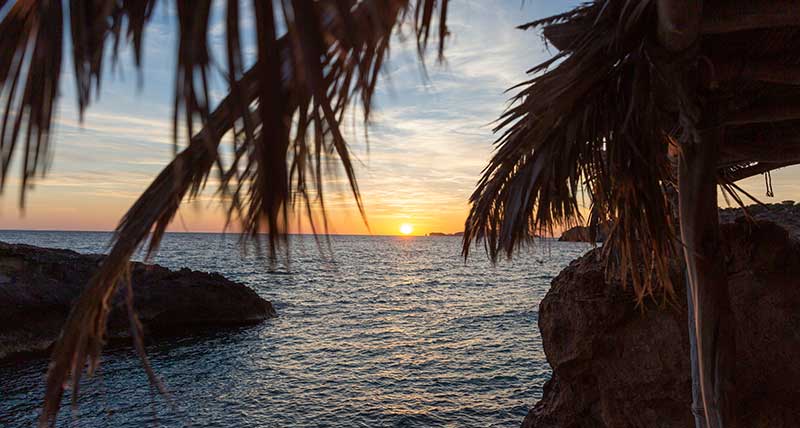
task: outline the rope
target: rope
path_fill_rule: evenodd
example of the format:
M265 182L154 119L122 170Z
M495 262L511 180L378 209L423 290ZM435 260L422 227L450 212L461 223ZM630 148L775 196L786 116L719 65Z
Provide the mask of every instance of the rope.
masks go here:
M764 173L766 190L766 196L769 197L774 197L774 191L772 183L771 173L769 171Z

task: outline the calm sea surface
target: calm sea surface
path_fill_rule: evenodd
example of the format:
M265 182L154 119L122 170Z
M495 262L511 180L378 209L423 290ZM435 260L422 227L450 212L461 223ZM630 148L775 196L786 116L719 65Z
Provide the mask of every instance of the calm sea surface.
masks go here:
M153 340L147 348L154 367L170 391L170 400L152 393L137 359L129 348L107 349L98 375L82 384L79 409L63 408L58 426L101 427L195 426L202 427L518 427L530 406L541 396L541 389L549 374L536 324L538 305L554 276L573 259L587 251L588 245L549 241L493 268L480 250L465 264L460 255L460 237L331 237L329 249L320 250L312 237L294 237L291 243L292 263L270 274L264 260L242 253L237 236L209 234L168 234L155 262L169 267L221 272L230 279L247 284L274 304L279 316L260 325L187 338ZM33 427L42 395L47 360L40 359L21 363L0 363L0 427ZM1 231L0 240L93 253L105 252L110 233Z

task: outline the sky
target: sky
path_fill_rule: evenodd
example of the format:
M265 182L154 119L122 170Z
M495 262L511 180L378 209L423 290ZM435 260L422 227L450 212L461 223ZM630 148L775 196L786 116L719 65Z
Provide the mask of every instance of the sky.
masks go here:
M505 91L526 78L525 71L552 55L537 32L516 30L515 26L574 7L580 1L520 0L451 0L448 24L451 35L446 44L445 63L427 60L427 75L422 73L413 41L397 36L379 84L369 131L369 148L358 130L348 132L352 150L358 161L356 171L367 215L367 224L363 221L349 192L338 179L330 181L326 201L332 234L397 234L404 223L413 226L413 234L461 231L468 211L468 199L493 150L492 122L500 116L512 94ZM80 123L70 62L64 62L50 168L45 178L37 180L33 191L28 192L24 209L19 206L18 174L15 170L0 200L0 229L53 230L112 230L130 205L173 156L171 120L176 41L174 10L158 7L145 35L144 66L141 75L133 67L130 55L123 52L118 68L107 67L99 97ZM184 203L170 231L221 232L225 221L220 203L209 192L195 201ZM789 168L772 173L776 199L800 199L799 169ZM742 187L766 201L762 176L746 180ZM218 17L212 18L211 45L221 49L223 33ZM292 222L292 232L309 232L305 225ZM219 98L224 92L221 87L211 92Z

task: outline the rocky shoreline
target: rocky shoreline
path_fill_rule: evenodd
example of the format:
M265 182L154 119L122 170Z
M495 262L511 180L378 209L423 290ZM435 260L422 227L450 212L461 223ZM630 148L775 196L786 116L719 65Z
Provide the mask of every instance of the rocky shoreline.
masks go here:
M103 259L103 255L82 255L73 251L43 248L28 245L0 243L0 358L22 358L47 352L58 337L71 307ZM134 305L147 335L190 335L202 328L244 325L258 323L276 315L271 303L246 286L229 280L219 274L198 272L187 269L172 271L162 266L135 262L132 266L132 276L135 296ZM130 335L123 297L120 291L112 300L112 308L107 327L108 340L128 339Z
M545 353L554 374L545 386L543 398L529 411L522 428L635 427L693 427L685 290L680 289L674 304L646 303L643 311L636 307L633 293L605 280L599 250L595 249L572 263L558 275L540 305L538 321ZM741 210L721 210L723 251L729 275L729 290L736 323L736 377L739 408L737 416L739 426L795 427L800 417L800 367L795 363L800 351L800 228L800 205L785 203L747 209L756 223L746 222Z

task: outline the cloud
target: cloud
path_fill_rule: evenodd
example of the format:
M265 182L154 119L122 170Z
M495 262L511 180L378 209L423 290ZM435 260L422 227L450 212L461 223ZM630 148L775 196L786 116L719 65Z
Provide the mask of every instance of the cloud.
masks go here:
M505 90L526 79L526 70L550 56L537 32L516 30L517 25L571 8L580 1L557 2L506 0L452 0L449 21L451 35L446 44L445 63L437 64L434 39L422 70L412 38L396 36L377 91L369 133L369 152L359 124L361 108L353 107L357 126L345 128L358 163L356 170L373 233L393 233L400 222L413 222L418 232L460 230L468 209L468 199L491 154L496 136L491 130L513 94ZM156 13L155 23L148 28L142 90L121 79L105 79L101 100L90 108L82 126L77 120L74 93L66 84L55 139L56 158L49 176L37 184L35 201L56 200L59 206L48 208L42 203L37 209L80 212L87 201L102 207L104 215L120 215L172 157L172 101L174 78L175 24L174 7ZM336 232L365 232L342 171L326 181L326 205ZM200 223L205 230L224 221L212 196L217 180L212 175L208 190L186 213L187 218L196 218L204 210L209 215ZM800 187L790 184L799 174L790 168L775 174L775 189L780 198L800 200ZM211 26L212 51L220 52L224 35L223 11L215 5ZM745 183L747 189L763 195L763 178L754 178ZM245 34L253 27L252 16L243 11ZM0 228L9 225L8 209L0 220ZM212 87L216 100L224 93L219 85ZM16 200L5 198L4 205L13 205ZM102 224L115 224L117 217Z

